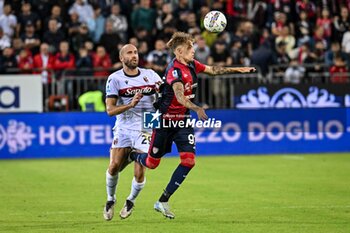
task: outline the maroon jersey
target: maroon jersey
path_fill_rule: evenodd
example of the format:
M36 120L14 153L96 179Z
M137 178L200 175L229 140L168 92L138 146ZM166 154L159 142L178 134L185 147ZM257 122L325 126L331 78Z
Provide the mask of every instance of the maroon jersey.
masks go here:
M195 97L195 89L197 85L197 73L203 72L206 66L196 60L195 60L187 65L182 64L178 60L174 59L168 66L165 72L165 85L162 91L162 96L159 107L164 119L180 120L184 118L184 116L189 114L189 110L178 102L174 93L172 86L175 82L179 82L183 83L184 87L184 94L187 98L192 99Z
M332 83L347 83L348 81L348 77L347 73L348 71L346 67L344 66L337 66L335 65L330 68L330 79Z

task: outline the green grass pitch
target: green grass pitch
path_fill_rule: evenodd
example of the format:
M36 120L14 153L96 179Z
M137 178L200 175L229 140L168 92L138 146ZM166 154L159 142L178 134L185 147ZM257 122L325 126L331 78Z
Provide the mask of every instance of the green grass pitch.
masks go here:
M137 200L135 209L130 218L121 221L118 215L110 222L103 221L102 210L106 199L105 188L105 172L108 162L108 158L92 159L11 160L0 161L0 232L121 232L125 233L138 232L180 232L203 233L207 232L278 233L341 233L350 232L350 154L328 154L322 155L255 156L198 157L196 165L178 191L172 198L170 203L176 215L174 220L166 219L153 210L153 204L158 199L172 172L179 162L178 158L164 158L157 170L147 171L147 185ZM118 188L116 212L118 213L129 193L132 176L132 166L129 166L121 175Z

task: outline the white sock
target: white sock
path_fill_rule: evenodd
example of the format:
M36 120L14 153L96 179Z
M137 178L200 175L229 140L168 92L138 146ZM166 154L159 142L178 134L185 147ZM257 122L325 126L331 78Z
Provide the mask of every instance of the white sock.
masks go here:
M127 199L134 203L135 201L135 200L144 187L146 182L146 178L143 179L145 180L141 183L138 183L135 178L135 176L132 181L131 190L130 194Z
M106 181L107 199L109 201L116 201L116 187L118 183L119 173L118 173L114 176L110 175L107 168L106 175Z

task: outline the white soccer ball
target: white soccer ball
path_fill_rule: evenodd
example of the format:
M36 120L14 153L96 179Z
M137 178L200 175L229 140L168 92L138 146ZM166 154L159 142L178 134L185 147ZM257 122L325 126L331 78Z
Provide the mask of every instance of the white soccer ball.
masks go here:
M218 33L223 31L225 28L227 24L227 21L225 16L222 12L218 11L211 11L207 13L204 19L204 27L210 32Z

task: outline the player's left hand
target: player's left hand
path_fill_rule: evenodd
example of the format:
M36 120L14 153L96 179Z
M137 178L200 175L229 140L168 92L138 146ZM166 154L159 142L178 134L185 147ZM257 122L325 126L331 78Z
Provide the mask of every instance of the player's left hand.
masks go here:
M197 114L199 119L203 121L205 121L209 118L208 117L205 112L204 108L200 107L199 106L197 110L196 108L196 112Z
M238 70L237 71L241 73L249 73L257 71L256 70L256 68L254 67L240 67L236 69Z

